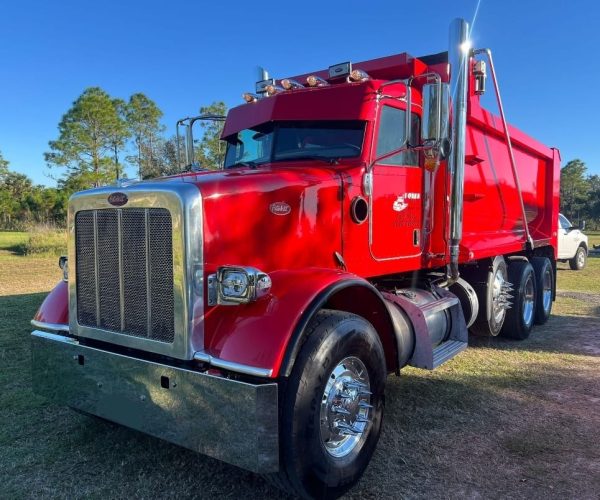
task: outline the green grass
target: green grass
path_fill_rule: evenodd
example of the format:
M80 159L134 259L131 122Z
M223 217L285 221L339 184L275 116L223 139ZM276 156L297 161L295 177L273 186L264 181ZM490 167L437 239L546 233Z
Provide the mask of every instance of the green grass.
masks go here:
M24 232L0 232L0 252L8 252L15 249L17 246L22 244L26 242L28 238L28 233Z
M67 235L66 230L44 227L37 227L28 232L26 240L16 245L14 249L16 253L24 255L59 255L66 254L67 250Z
M585 268L580 271L575 271L571 270L568 263L557 263L557 287L559 290L574 291L584 291L596 293L600 293L600 255L593 252L589 255ZM588 236L590 249L593 244L600 245L600 232L585 232Z
M432 373L411 368L403 370L401 377L388 377L386 393L386 415L380 444L363 478L346 498L596 498L600 487L600 448L600 413L597 408L600 401L600 293L590 294L588 282L598 268L591 262L587 272L559 271L558 286L586 296L559 294L552 319L524 342L472 338L469 350ZM61 277L55 257L15 256L10 249L21 236L0 234L0 498L128 498L278 498L282 496L255 475L123 427L89 418L44 400L31 392L29 322L46 293Z
M585 233L588 237L590 247L591 249L593 244L598 245L600 245L600 231L585 231Z

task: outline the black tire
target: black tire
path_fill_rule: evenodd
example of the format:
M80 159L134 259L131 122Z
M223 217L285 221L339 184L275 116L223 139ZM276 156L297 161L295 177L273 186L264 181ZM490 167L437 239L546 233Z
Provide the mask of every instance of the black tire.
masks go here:
M553 302L553 297L555 278L553 267L551 261L546 257L532 257L531 264L534 270L536 286L535 323L541 325L547 322L551 314Z
M587 252L584 246L580 245L577 250L575 256L569 260L569 265L572 270L582 270L585 266L587 262Z
M496 256L487 270L477 278L470 283L475 290L479 301L479 309L477 318L469 330L473 335L490 337L497 336L500 332L505 318L504 314L500 319L493 314L493 303L494 285L496 277L499 272L507 282L507 268L505 260L502 256Z
M528 338L534 323L536 303L536 281L533 267L528 261L522 260L517 260L510 263L508 270L508 279L514 286L512 306L508 311L500 334L504 337L516 340L523 340Z
M384 351L376 331L368 321L354 314L329 310L321 310L309 325L308 337L299 354L282 398L280 434L281 450L281 469L278 474L266 477L271 483L289 493L306 498L337 498L357 483L367 466L377 445L382 425L386 371ZM345 457L334 457L327 450L321 436L321 408L327 382L333 377L333 370L349 357L359 358L366 368L370 385L370 420L356 445Z

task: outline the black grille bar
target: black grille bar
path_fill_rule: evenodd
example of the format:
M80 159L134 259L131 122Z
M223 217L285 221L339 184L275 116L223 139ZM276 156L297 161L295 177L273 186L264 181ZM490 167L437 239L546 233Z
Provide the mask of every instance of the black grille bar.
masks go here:
M77 285L77 318L80 325L136 337L142 337L171 344L174 340L174 309L172 220L169 210L158 208L128 208L118 209L84 210L76 213L75 220L76 281Z

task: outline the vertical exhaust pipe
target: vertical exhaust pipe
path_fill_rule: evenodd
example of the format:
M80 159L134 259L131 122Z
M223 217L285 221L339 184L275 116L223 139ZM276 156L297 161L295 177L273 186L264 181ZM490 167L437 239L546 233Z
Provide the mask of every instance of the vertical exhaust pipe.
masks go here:
M468 65L470 49L468 45L469 29L468 23L464 19L456 18L450 26L448 60L450 67L450 88L453 100L452 131L452 148L448 163L448 173L451 185L450 200L450 225L449 246L450 262L447 269L446 285L452 285L459 277L458 263L459 255L459 245L462 238L463 206L465 148L466 136L466 118L468 79Z

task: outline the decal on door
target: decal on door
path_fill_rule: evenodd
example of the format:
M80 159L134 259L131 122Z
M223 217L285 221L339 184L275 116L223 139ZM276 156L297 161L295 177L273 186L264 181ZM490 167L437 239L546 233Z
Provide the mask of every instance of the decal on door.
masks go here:
M393 204L393 211L400 212L404 210L408 207L408 200L416 200L420 199L420 193L406 193L403 195L399 195Z

